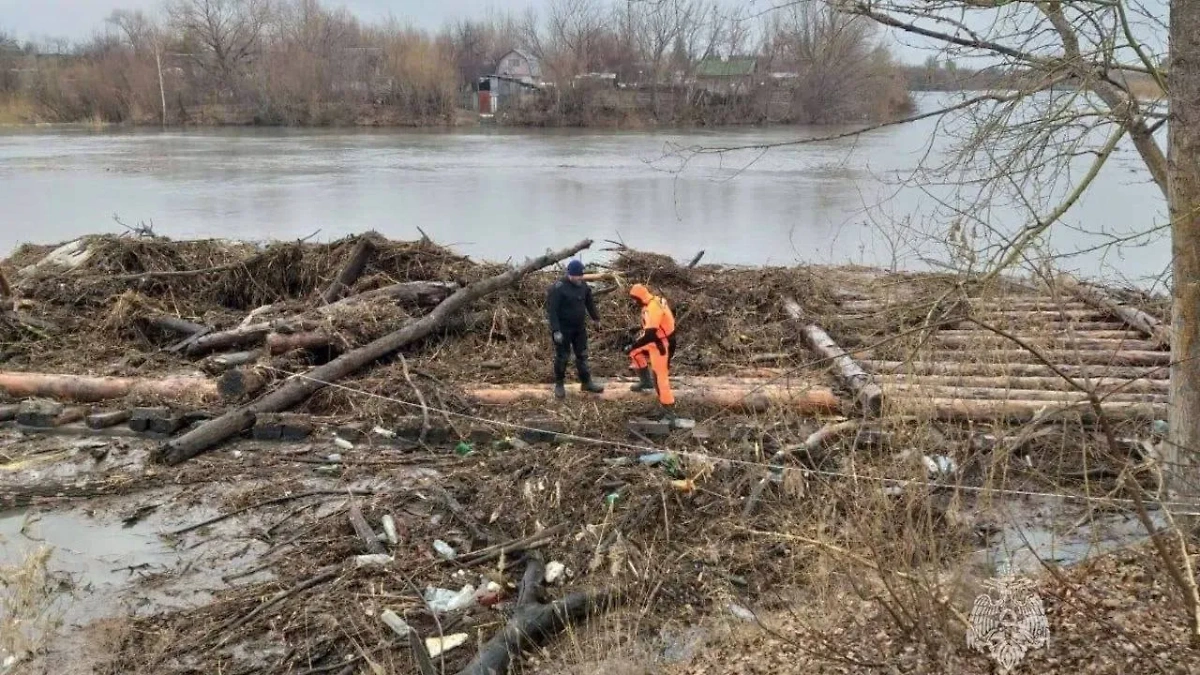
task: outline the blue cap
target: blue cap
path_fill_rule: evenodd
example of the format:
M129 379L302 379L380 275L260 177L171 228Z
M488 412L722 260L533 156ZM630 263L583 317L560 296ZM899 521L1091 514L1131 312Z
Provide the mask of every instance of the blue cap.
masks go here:
M584 273L584 264L579 259L572 259L567 266L567 276L582 276Z

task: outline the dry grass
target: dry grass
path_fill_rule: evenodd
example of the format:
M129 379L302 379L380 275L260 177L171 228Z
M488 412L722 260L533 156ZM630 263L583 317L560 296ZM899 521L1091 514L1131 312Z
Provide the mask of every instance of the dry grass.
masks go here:
M41 649L59 627L59 623L52 610L52 606L57 598L56 585L50 577L47 565L53 549L46 547L41 547L27 555L21 564L13 566L0 566L0 672L5 672L8 666L24 660Z

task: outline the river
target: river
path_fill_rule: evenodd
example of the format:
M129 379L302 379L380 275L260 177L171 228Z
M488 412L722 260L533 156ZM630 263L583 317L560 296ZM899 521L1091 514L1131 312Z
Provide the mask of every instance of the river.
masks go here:
M948 187L899 186L917 166L939 161L951 150L947 133L930 120L818 144L700 155L678 149L764 145L839 131L827 128L780 128L674 132L630 132L478 128L456 131L278 129L126 130L40 127L0 130L0 255L23 242L52 243L87 233L123 231L113 215L127 223L152 222L156 233L176 238L229 237L252 239L334 238L372 228L397 239L419 237L417 228L467 254L495 260L519 258L581 239L613 240L687 259L703 248L707 261L735 264L854 263L920 271L945 259ZM1161 274L1169 263L1170 245L1164 238L1146 245L1094 249L1120 234L1147 229L1165 220L1165 203L1132 148L1122 146L1049 241L1060 267L1088 276L1130 279L1141 284ZM989 211L971 210L982 224L1009 233L1028 220L1026 212L997 205ZM921 108L938 106L945 95L920 95Z

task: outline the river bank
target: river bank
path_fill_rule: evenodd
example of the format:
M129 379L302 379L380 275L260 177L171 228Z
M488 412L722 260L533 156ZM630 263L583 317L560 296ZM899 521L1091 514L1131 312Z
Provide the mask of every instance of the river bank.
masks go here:
M777 619L808 606L784 626L821 672L877 660L908 672L939 672L939 661L983 673L989 658L965 647L963 618L1000 557L1030 576L1052 561L1042 582L1056 641L1029 656L1045 672L1176 670L1192 656L1175 624L1174 591L1146 556L1072 573L1058 568L1141 541L1140 518L1160 528L1171 505L1130 506L1131 490L1154 489L1153 472L1122 478L1152 455L1163 406L1161 298L1120 296L1144 316L1133 325L1077 287L1011 280L974 287L959 277L847 267L727 267L616 247L592 261L604 322L592 342L594 368L609 390L595 399L572 390L564 403L551 398L542 298L568 248L526 269L476 261L429 241L392 241L369 234L328 243L175 242L151 236L89 237L62 246L24 246L0 266L20 296L20 309L2 319L0 503L7 507L0 533L20 544L25 570L16 629L0 636L11 672L114 672L414 672L421 658L407 644L413 631L449 672L470 672L508 650L485 646L512 619L534 621L553 600L586 619L521 662L541 673L589 667L607 650L658 672L763 672L782 654L744 622L749 609ZM687 425L658 425L654 399L630 393L622 345L636 316L621 290L636 280L671 298L680 328L680 349L671 368ZM1096 380L1119 438L1112 448L1067 384L972 321L997 327ZM1136 661L1082 648L1113 625L1084 611L1112 599L1133 643L1153 656ZM388 350L348 373L338 367L383 338ZM845 350L866 377L849 376L845 357L831 358L821 333ZM302 394L284 407L268 403L286 389ZM234 433L214 444L212 430L232 422ZM59 544L59 552L38 554L38 539ZM51 620L62 610L70 622L60 634ZM842 612L814 617L812 607L840 607Z

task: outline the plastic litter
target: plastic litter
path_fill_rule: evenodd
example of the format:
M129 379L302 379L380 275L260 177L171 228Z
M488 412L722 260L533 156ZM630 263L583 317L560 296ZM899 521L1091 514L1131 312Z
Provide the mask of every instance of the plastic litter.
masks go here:
M401 638L408 638L412 629L404 620L391 610L387 609L382 612L380 616L381 620L394 632Z
M562 562L554 561L547 564L545 571L545 582L548 584L554 584L563 578L566 571L565 565Z
M425 640L426 648L428 653L431 658L435 658L460 646L466 643L469 639L467 633L460 633L442 637L432 637Z
M433 547L439 555L448 560L454 560L457 556L457 551L447 543L439 539L433 542Z
M387 540L390 544L395 545L399 543L398 534L394 518L390 515L384 515L381 520L382 526Z
M452 612L471 607L476 603L476 588L468 583L458 592L447 589L428 587L423 596L432 611L441 614Z
M333 440L334 444L338 447L346 450L350 450L354 448L354 446L351 442L341 438L342 437L335 436Z
M356 567L378 566L382 566L386 565L392 561L392 557L386 554L367 554L355 556Z

